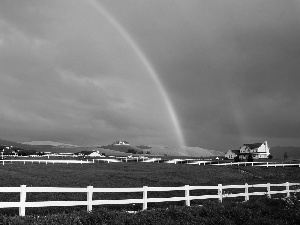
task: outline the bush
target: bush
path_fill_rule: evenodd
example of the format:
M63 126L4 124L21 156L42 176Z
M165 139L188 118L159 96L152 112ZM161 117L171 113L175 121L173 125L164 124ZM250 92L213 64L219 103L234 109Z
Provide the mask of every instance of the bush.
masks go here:
M128 148L127 153L137 154L137 151L133 149L129 149Z
M234 156L234 162L240 162L241 161L239 157L240 156L236 156L235 158Z
M248 162L253 162L253 158L252 154L249 154L248 158L247 159Z

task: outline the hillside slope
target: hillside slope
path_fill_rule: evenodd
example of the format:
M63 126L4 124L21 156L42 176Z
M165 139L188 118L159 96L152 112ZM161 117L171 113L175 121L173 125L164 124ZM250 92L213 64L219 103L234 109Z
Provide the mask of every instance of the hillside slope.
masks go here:
M136 153L141 153L146 152L141 149L137 147L129 145L109 145L105 146L102 146L99 148L112 150L114 151L123 152L125 153L131 150L138 152Z
M182 146L184 147L152 147L149 149L147 149L151 154L156 155L178 156L197 157L203 157L220 156L224 156L224 154L226 153L213 150L204 149L199 147L188 147Z
M137 153L150 153L150 155L173 156L200 157L223 156L225 152L214 151L216 150L210 150L198 147L163 147L140 145L142 146L120 145L111 145L96 147L77 147L73 146L61 147L60 145L52 146L54 145L40 145L42 143L36 142L30 142L27 144L14 142L10 141L0 140L0 145L5 145L12 146L20 148L27 150L34 150L46 152L47 151L51 152L70 153L75 153L83 151L90 151L97 150L101 153L105 153L107 155L118 155L126 153L128 154L128 150L130 151L134 151ZM52 143L50 142L43 142L42 144L48 143ZM33 143L37 143L39 145L32 145Z

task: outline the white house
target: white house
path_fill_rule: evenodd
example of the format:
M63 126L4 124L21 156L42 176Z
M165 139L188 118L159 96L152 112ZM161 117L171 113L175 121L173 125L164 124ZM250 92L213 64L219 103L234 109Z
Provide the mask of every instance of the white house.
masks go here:
M239 156L240 159L246 159L250 156L248 155L252 155L253 159L259 159L268 158L270 154L270 149L268 146L267 141L266 141L262 143L246 144L242 145L239 150L229 150L225 155L225 157L229 159L233 159L237 156Z
M268 157L270 154L270 149L268 146L267 141L266 141L263 143L245 144L241 147L240 148L240 158L247 158L247 155L251 154L252 155L254 159L264 158L268 158Z
M117 141L112 144L114 145L130 145L129 142L125 141Z

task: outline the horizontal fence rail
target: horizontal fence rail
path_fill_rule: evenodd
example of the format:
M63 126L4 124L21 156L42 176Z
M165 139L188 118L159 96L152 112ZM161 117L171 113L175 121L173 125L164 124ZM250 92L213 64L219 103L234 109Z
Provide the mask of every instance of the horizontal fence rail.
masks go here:
M19 208L19 216L25 216L25 209L29 207L69 206L87 206L87 211L91 211L93 206L93 205L128 204L142 204L142 209L146 211L148 203L164 202L181 201L185 201L185 205L190 206L192 200L217 199L221 202L225 198L244 197L245 201L249 200L249 196L260 195L266 195L270 198L272 194L283 194L287 197L290 197L290 193L300 192L300 183L293 183L285 182L287 183L275 184L260 184L230 185L224 185L220 184L217 186L191 186L187 185L180 187L150 187L146 186L138 188L96 188L92 186L88 186L85 188L52 187L27 187L26 185L22 185L19 187L0 187L0 193L20 193L20 202L0 202L0 208L11 208L15 207ZM86 193L86 201L53 201L31 202L26 202L26 193L37 193L39 192L48 193L58 192L67 193ZM110 200L99 199L94 201L93 197L93 193L130 193L133 192L140 192L144 195L142 199L132 199ZM168 192L170 191L184 191L184 196L180 197L160 198L148 198L148 192ZM215 190L215 194L201 195L191 195L191 192L196 190ZM244 192L236 193L231 193L235 189L242 189ZM283 187L283 190L271 190L271 187ZM254 188L260 188L260 191L251 192L248 190Z
M202 165L223 166L248 166L271 167L300 167L300 163L296 161L287 163L288 162L265 162L261 161L251 162L225 162L222 160L213 160L191 159L172 159L150 158L140 158L136 157L130 158L126 157L106 158L91 158L86 159L43 159L36 158L20 159L6 159L0 160L0 164L4 165L9 164L16 164L14 163L21 164L80 164L103 163L110 163L131 162L154 163L178 164L195 165Z

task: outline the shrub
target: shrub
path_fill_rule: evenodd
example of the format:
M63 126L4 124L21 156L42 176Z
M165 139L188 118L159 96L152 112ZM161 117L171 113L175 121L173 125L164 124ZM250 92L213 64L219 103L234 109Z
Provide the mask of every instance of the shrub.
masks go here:
M247 159L248 162L253 162L253 158L252 154L249 154L248 158Z
M127 153L137 154L137 150L133 149L129 149L128 148Z

